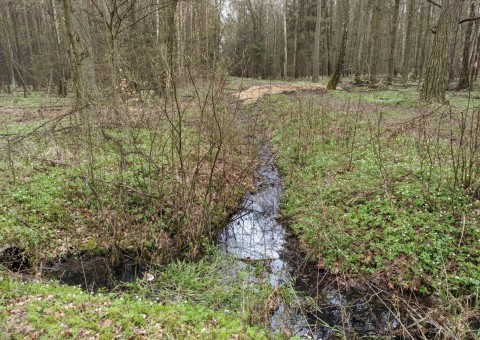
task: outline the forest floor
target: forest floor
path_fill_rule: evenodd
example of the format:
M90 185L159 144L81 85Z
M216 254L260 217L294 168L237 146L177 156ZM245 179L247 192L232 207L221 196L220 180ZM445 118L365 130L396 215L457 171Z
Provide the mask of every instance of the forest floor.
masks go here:
M128 110L129 130L121 126L103 126L110 119L101 115L88 123L102 128L80 130L92 134L76 135L75 129L84 125L68 108L70 101L37 94L28 98L0 97L0 249L23 249L38 274L54 260L72 253L96 257L117 248L122 252L138 251L152 263L165 263L169 253L181 251L203 260L197 261L178 260L152 273L143 272L138 279L109 293L89 294L79 289L15 274L8 269L0 270L0 331L13 336L60 337L116 336L228 338L266 338L269 334L258 325L266 321L263 307L273 289L267 284L245 284L244 277L250 274L241 270L225 276L234 261L206 244L201 248L179 242L191 235L189 230L176 234L167 220L181 220L176 208L179 178L208 183L212 152L218 145L218 114L199 115L185 95L185 133L172 138L172 129L144 129L152 121L142 108L133 103ZM304 82L288 83L230 78L227 85L230 94L246 107L252 121L268 128L286 189L282 200L282 219L300 240L303 250L319 269L335 273L353 282L366 280L386 290L433 296L440 301L435 304L435 317L421 321L444 335L474 336L469 327L478 321L480 281L480 216L478 158L475 130L478 122L479 93L448 93L449 104L427 104L420 101L414 87L379 90L345 87L340 91L326 92L324 86ZM252 145L246 142L253 131L228 130L236 116L223 115L220 120L223 130L231 132L225 140L226 152L218 154L220 170L211 174L216 187L207 210L197 210L208 189L183 188L190 194L191 222L206 215L213 224L222 225L246 191L251 189ZM196 173L180 174L180 156L173 156L175 138L187 138L185 164L197 168ZM159 258L145 254L160 249L167 249ZM198 239L206 243L213 230Z
M383 291L408 293L439 298L428 313L438 313L436 320L427 316L425 324L436 325L433 331L424 325L426 334L456 334L459 338L476 336L469 326L480 322L480 303L478 299L480 288L480 179L478 169L480 165L478 140L480 109L478 93L449 93L448 102L443 104L425 103L418 100L418 94L412 87L389 90L356 89L313 94L299 91L287 94L273 94L262 101L255 111L265 118L270 129L278 163L285 183L285 191L282 202L282 217L299 239L303 249L319 269L338 274L353 287L372 285Z

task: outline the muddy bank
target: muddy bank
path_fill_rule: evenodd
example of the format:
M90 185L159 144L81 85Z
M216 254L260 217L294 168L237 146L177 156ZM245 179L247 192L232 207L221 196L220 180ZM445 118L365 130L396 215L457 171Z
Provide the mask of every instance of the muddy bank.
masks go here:
M48 280L55 280L67 285L78 286L85 290L92 292L96 292L101 289L110 290L114 288L121 283L127 283L135 281L135 279L143 277L148 267L146 260L141 258L134 253L122 253L115 256L109 253L100 255L92 256L87 254L73 255L69 255L61 259L50 262L37 268L32 267L29 260L24 254L23 250L14 245L8 245L0 248L0 265L13 272L17 272L28 275L40 274L41 277Z
M111 290L121 283L130 283L143 276L146 271L147 267L143 260L141 261L132 254L123 254L118 260L112 261L111 255L97 256L93 257L89 256L70 256L58 262L50 264L42 269L42 276L47 279L53 279L68 285L79 286L83 289L88 291L95 292L101 289Z

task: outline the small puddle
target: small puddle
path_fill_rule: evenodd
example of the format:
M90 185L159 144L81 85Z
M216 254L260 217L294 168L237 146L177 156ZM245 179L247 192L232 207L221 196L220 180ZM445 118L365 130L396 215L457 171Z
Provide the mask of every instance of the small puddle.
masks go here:
M392 334L399 327L398 316L394 310L379 299L352 289L346 290L334 276L323 273L307 265L296 246L297 242L290 240L287 231L277 220L280 207L280 199L282 192L282 182L270 146L265 145L260 155L260 164L256 186L256 192L248 194L244 200L242 209L232 217L231 221L219 236L220 248L247 263L254 261L262 262L269 272L271 286L277 286L285 283L294 285L299 294L296 305L286 306L282 304L273 315L270 322L274 332L286 332L304 338L323 339L334 338L341 332L347 336L359 335L378 336Z

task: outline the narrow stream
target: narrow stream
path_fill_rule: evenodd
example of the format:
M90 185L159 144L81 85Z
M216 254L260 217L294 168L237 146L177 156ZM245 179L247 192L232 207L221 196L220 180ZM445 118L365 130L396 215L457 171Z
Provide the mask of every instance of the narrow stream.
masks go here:
M219 240L220 248L244 262L262 262L269 272L271 285L292 284L298 293L297 302L288 306L281 304L270 320L273 332L287 332L303 338L324 339L334 338L337 334L379 336L393 334L399 326L398 317L392 308L379 299L352 289L347 290L331 275L320 272L311 266L305 265L303 258L296 247L297 243L289 237L287 231L276 219L279 213L282 190L282 183L271 148L267 144L261 152L256 191L246 196L243 203L243 207L220 234Z

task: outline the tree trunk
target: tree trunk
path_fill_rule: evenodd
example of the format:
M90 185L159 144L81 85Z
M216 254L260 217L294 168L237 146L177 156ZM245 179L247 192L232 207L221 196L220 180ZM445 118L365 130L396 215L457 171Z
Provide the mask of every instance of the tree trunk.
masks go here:
M15 39L14 43L16 54L17 60L15 66L17 73L22 85L25 99L30 93L28 89L27 77L28 73L27 70L27 66L25 62L25 56L20 46L19 32L20 30L18 26L18 20L13 20L8 6L9 5L5 6L6 10L8 26L12 27L12 32Z
M83 107L85 104L85 99L83 86L82 73L82 59L80 49L78 45L78 38L74 28L73 17L72 0L63 0L65 21L66 28L70 43L72 59L73 77L74 82L75 86L76 96L76 107Z
M284 4L284 8L283 15L284 13L283 22L283 26L284 32L283 30L284 40L284 63L283 67L284 79L287 79L288 75L288 49L287 22L287 12L288 0L285 0Z
M323 56L323 60L326 60L326 70L324 70L324 74L329 75L330 75L332 70L331 59L331 53L332 49L331 45L332 27L332 11L333 13L332 6L333 8L332 0L325 0L325 7L324 5L325 11L325 18L329 18L327 24L328 25L325 31L326 48L324 49Z
M28 66L28 70L26 73L29 80L32 86L33 91L38 91L38 82L35 76L35 71L32 66L32 59L34 55L32 44L32 37L30 24L28 14L27 3L23 2L22 10L24 11L23 16L23 24L25 28L25 35L27 47L28 52L26 58Z
M361 84L361 78L363 67L363 61L364 39L365 35L364 28L364 19L363 15L364 9L364 1L359 1L358 17L359 23L358 31L359 37L359 45L356 58L355 76L354 81L355 84Z
M294 35L293 56L292 64L293 70L293 75L295 79L298 77L297 70L297 63L298 43L299 28L300 14L300 0L296 0L295 3L295 22Z
M11 39L10 38L10 34L11 24L9 16L9 12L8 6L3 7L5 10L3 14L5 19L3 20L4 24L3 30L5 37L7 63L8 74L9 78L9 86L12 85L12 91L8 91L9 93L12 92L15 97L17 97L17 85L15 75L15 57Z
M443 0L441 12L437 25L436 32L428 62L424 83L422 87L421 96L422 100L435 100L444 101L447 88L449 65L450 58L449 54L449 50L453 29L453 24L455 24L456 13L458 9L459 5L456 0Z
M88 0L75 0L73 4L73 10L75 14L74 19L74 27L79 39L78 45L82 58L81 67L83 86L84 94L85 98L89 100L93 98L97 95L98 91L96 80L96 76L94 58L94 49L93 51L91 32L88 11Z
M274 23L273 30L273 65L272 69L273 75L276 78L280 77L280 70L279 66L280 62L279 63L278 58L277 39L277 19L276 10L273 4L272 0L270 4L272 9L273 17L273 25Z
M393 80L395 76L395 54L397 38L397 33L399 13L400 4L400 0L396 0L393 9L392 7L393 12L393 16L391 28L390 33L390 44L388 64L388 71L387 84L392 84Z
M322 9L322 0L317 0L316 23L315 36L315 40L313 60L313 64L312 81L314 82L318 82L319 80L320 60L320 37L321 31Z
M369 63L370 70L369 83L374 85L378 81L377 76L378 59L379 51L379 34L380 24L379 26L380 18L380 10L381 0L375 0L373 9L371 29L371 45Z
M67 88L66 77L65 66L62 49L62 45L60 33L59 25L55 0L49 0L52 8L52 13L54 24L55 37L56 53L56 63L58 67L56 77L58 89L58 95L65 97L67 96Z
M427 10L426 8L427 14L427 18L424 31L423 39L423 43L419 59L418 71L419 85L423 77L424 71L424 67L426 59L427 51L430 47L429 34L431 18L432 18L432 13L433 5L429 4Z
M348 38L349 9L349 0L343 0L343 27L341 44L337 61L336 65L327 85L327 90L335 90L339 82L344 67L346 54L346 49Z
M406 15L407 21L404 48L402 68L402 82L405 84L408 80L408 75L410 68L410 61L412 53L412 36L413 28L412 30L414 19L414 4L413 0L408 0L407 3Z
M417 40L416 48L415 61L414 71L412 76L413 80L417 80L420 75L420 68L421 60L423 57L425 45L424 40L424 31L429 27L425 25L429 23L427 3L423 2L421 3L419 19L417 29L417 33L416 31L417 36L416 40Z
M462 60L462 69L460 78L459 82L457 86L457 90L467 89L471 88L470 67L470 59L471 41L471 37L473 29L474 21L469 21L466 28ZM470 17L475 17L475 3L472 1L470 11Z

